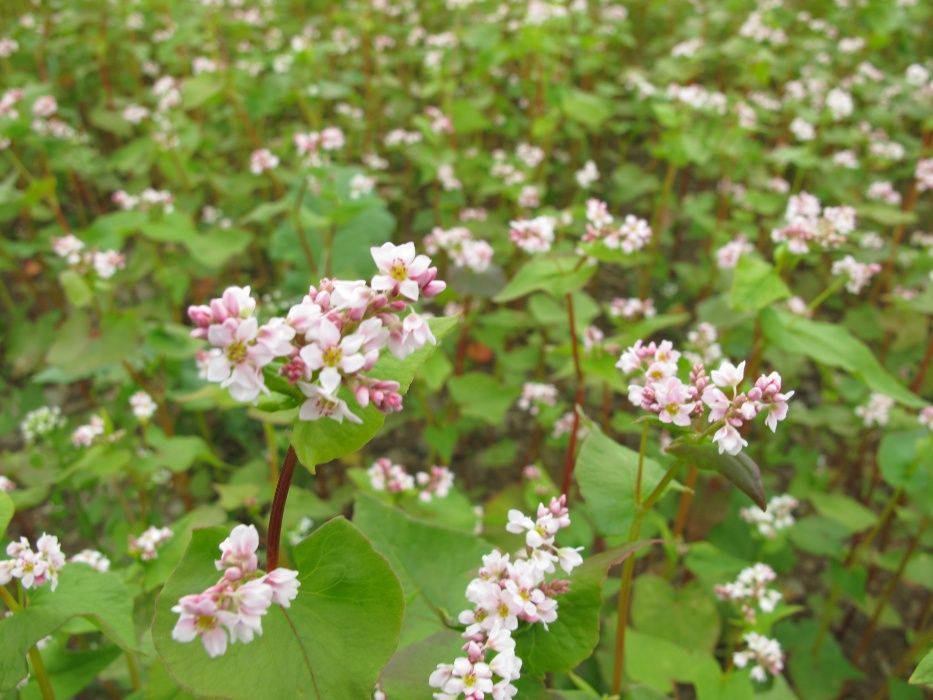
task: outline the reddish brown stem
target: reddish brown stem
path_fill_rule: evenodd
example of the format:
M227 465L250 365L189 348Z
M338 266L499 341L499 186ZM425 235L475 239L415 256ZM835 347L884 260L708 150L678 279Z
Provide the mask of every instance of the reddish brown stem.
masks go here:
M925 378L927 372L933 359L933 333L931 333L927 348L916 375L911 384L911 390L918 393L923 385Z
M286 501L297 461L297 454L290 444L281 468L275 492L269 517L269 522L267 534L267 570L271 571L278 567L282 523Z
M575 454L580 418L578 409L584 399L584 379L580 359L573 302L571 294L567 293L565 297L570 330L572 354L577 386L574 399L573 411L574 415L568 448L565 459L562 487L562 493L568 497L571 484L575 460Z

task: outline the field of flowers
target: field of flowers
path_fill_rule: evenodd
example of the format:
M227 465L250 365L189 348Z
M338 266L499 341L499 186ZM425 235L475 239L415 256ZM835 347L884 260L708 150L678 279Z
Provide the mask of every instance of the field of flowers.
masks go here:
M921 700L933 695L933 276L933 4L907 0L1 0L0 48L0 699L470 700Z

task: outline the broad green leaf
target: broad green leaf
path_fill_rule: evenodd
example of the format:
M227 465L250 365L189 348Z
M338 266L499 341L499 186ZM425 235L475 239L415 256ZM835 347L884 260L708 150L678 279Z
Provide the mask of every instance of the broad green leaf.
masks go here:
M687 649L667 639L629 628L626 633L625 673L627 677L644 684L660 692L669 693L674 682L695 683L709 679L719 679L721 671L713 656L699 650Z
M710 653L714 651L720 635L720 620L714 599L710 591L702 588L694 582L676 590L665 578L654 574L646 573L638 576L635 581L631 615L633 626L641 631L667 639L687 649Z
M902 431L888 433L883 437L879 446L877 458L882 477L891 487L903 489L912 502L924 509L929 515L933 505L933 461L928 457L933 451L933 441L928 430Z
M58 586L54 592L48 585L31 591L29 606L7 618L0 618L0 679L0 692L10 691L27 674L26 657L28 649L41 639L51 634L75 617L85 617L123 649L133 649L137 646L132 614L132 598L122 578L114 573L97 571L83 564L67 564L60 573Z
M862 678L863 674L851 665L832 634L825 635L820 645L816 648L819 623L815 618L798 621L786 620L777 625L774 635L787 650L788 664L786 672L794 687L805 691L805 700L831 700L837 696L846 681Z
M139 228L145 237L158 242L164 242L185 243L199 235L196 230L189 216L177 212L168 214L159 220L145 222Z
M479 372L471 372L449 379L448 386L451 396L458 405L462 415L473 417L493 425L500 425L509 409L518 397L520 392L520 387L508 387L491 375Z
M287 698L312 698L316 700L356 700L370 696L380 671L396 647L402 617L403 601L400 587L387 562L375 552L367 539L348 521L339 517L322 526L294 549L294 567L298 570L301 587L289 610L274 605L263 618L263 634L248 644L231 644L224 655L211 660L197 641L183 645L170 637L178 616L170 610L181 596L198 592L217 581L218 573L212 564L219 544L228 533L222 527L196 531L183 560L167 582L157 602L153 633L156 649L171 676L186 690L200 696L255 700Z
M854 533L862 531L870 527L877 521L877 517L872 511L853 499L841 493L823 493L814 491L807 497L822 516L827 517L841 524Z
M209 73L204 73L185 80L182 86L182 107L185 109L192 109L200 106L223 89L223 85L221 77L217 75Z
M575 476L589 512L598 531L607 535L627 535L635 509L635 486L639 453L617 443L602 433L595 424L589 424L589 436L584 439L577 458ZM651 492L664 476L665 470L658 462L646 457L644 461L641 493L643 498Z
M219 268L226 264L229 260L241 254L248 246L252 239L251 234L246 231L237 229L217 229L205 234L200 234L187 238L184 242L194 260L209 268Z
M461 610L469 605L463 594L467 585L481 565L481 557L493 549L490 544L468 533L419 521L367 494L360 494L355 503L353 519L358 528L371 540L374 548L388 559L403 586L407 602L420 595L432 607L454 621ZM440 618L435 614L432 620L439 626Z
M15 512L15 508L12 500L5 491L0 491L0 538L3 537L9 524Z
M587 558L569 577L570 589L558 597L558 619L546 629L541 624L533 624L516 634L516 653L523 661L522 672L542 678L546 673L563 673L571 670L590 656L599 641L600 613L602 605L602 590L609 568L622 562L650 542L641 541Z
M720 454L717 447L709 443L697 444L675 442L666 450L688 463L701 469L716 471L721 474L750 498L763 510L767 507L767 499L761 479L759 466L742 451L738 455Z
M59 279L68 301L72 305L80 308L88 305L93 298L93 294L89 286L83 276L74 270L70 269L64 271L60 274Z
M842 369L856 376L874 391L885 394L909 407L922 408L925 402L898 382L879 362L868 348L841 325L811 320L786 312L766 308L761 315L762 327L765 337L775 350L804 355L821 364Z
M780 277L773 266L757 257L750 255L744 255L739 260L735 269L730 295L730 304L734 309L742 311L756 311L765 307L774 302L791 296L790 290Z
M591 130L595 130L607 120L612 115L611 103L599 96L576 89L571 89L564 93L562 101L562 108L568 118L582 124Z
M346 421L339 423L329 419L314 421L297 421L292 432L292 443L302 464L312 472L316 466L357 451L374 437L385 421L385 415L372 406L362 410L350 399L351 410L362 419L362 424L357 424ZM408 390L418 368L435 351L436 346L427 344L403 360L399 360L385 351L369 375L381 379L398 381L402 395ZM456 325L459 317L442 317L429 320L433 332L439 343Z
M586 284L595 272L596 266L584 264L580 265L582 258L570 255L539 255L534 257L516 272L504 289L495 296L493 300L502 303L517 299L536 291L544 291L554 296L560 296L578 290Z
M920 661L918 665L909 678L909 683L916 685L921 685L933 687L933 649L929 649Z

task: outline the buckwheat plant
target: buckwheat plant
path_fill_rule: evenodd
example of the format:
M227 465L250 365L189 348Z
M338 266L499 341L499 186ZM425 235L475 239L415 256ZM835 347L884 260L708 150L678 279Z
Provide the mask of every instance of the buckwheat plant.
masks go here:
M273 603L287 609L297 596L300 583L297 578L299 572L279 567L267 573L259 570L256 552L259 545L259 536L255 526L241 524L234 527L229 537L220 544L221 556L215 563L216 568L223 573L218 582L201 593L183 596L171 610L180 616L172 632L172 638L180 642L189 642L199 637L208 655L215 658L225 653L228 643L250 643L256 635L262 635L262 619Z
M578 548L556 546L556 535L561 529L571 526L565 496L552 499L548 505L540 504L534 519L515 509L509 510L506 531L525 536L525 547L511 556L497 549L484 556L478 576L468 583L465 595L473 606L461 612L457 620L466 627L463 633L465 655L455 659L452 664L439 664L428 680L429 685L441 691L434 693L435 700L453 700L457 698L480 700L488 695L497 700L516 697L518 690L512 683L520 677L522 660L516 656L513 634L521 624L541 624L547 629L558 617L558 596L569 589L569 581L550 577L559 568L568 574L583 562Z

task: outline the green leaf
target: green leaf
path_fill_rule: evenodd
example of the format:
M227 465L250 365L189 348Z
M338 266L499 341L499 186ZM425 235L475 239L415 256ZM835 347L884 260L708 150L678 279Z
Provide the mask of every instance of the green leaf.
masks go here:
M356 499L353 518L355 524L371 541L374 548L388 560L400 580L409 606L413 598L421 596L434 609L453 618L468 605L463 593L481 564L481 557L493 549L492 545L470 534L446 527L421 522L365 493L361 493ZM439 625L439 618L435 615L432 622Z
M757 257L750 255L740 257L735 269L730 295L730 304L734 309L742 311L756 311L765 307L774 302L792 296L790 291L773 266Z
M297 421L292 432L292 443L302 464L312 472L316 466L357 451L374 437L385 421L385 415L372 406L362 410L351 401L351 408L363 421L360 425L346 421L339 423L329 419L314 421ZM427 344L403 360L399 360L385 351L369 375L380 379L397 381L400 385L400 391L403 395L408 389L418 368L435 351L436 346ZM428 321L433 332L439 343L456 325L460 317L441 317Z
M877 517L872 511L853 499L841 493L823 493L814 491L807 496L819 514L843 525L852 533L860 532L870 527L877 521Z
M217 269L221 267L231 259L243 253L253 238L249 232L237 229L217 229L209 233L192 236L184 241L194 260L209 268Z
M929 649L925 654L912 674L909 679L909 683L916 685L923 685L933 687L933 649Z
M602 605L602 590L609 568L622 562L636 551L648 545L649 541L640 541L587 558L569 577L570 589L558 598L558 619L546 629L541 624L534 624L516 634L516 653L522 660L522 672L542 678L546 673L564 673L571 670L591 655L599 640L600 612Z
M579 265L581 257L569 255L553 255L549 256L537 255L527 262L514 275L503 290L496 295L492 300L502 303L517 299L536 291L543 291L558 297L582 288L596 271L596 265Z
M184 243L199 236L190 217L178 212L165 215L161 220L144 222L140 227L141 232L145 237L158 242L165 242Z
M88 305L93 298L93 294L84 277L74 270L69 269L62 272L59 277L60 283L70 304L76 307L83 307Z
M763 510L767 508L767 499L761 479L759 467L747 454L741 451L738 455L720 454L717 447L709 443L697 444L675 442L667 448L667 452L700 469L715 471L721 474L744 493Z
M566 116L570 119L580 123L592 130L598 129L612 114L611 104L602 97L576 89L571 89L564 93L561 105Z
M639 453L617 443L602 433L595 424L589 424L589 435L584 439L577 458L575 476L589 512L597 529L605 535L622 535L628 532L635 509L635 486ZM646 497L660 481L665 472L664 468L654 460L646 457L643 464L642 497Z
M15 508L12 500L5 491L0 491L0 538L3 537L9 524L15 512Z
M263 619L263 635L248 644L231 644L224 655L211 660L197 641L184 645L170 638L177 616L170 609L181 596L201 591L219 578L212 562L227 531L221 527L196 531L181 563L166 584L156 604L153 637L156 649L171 676L185 689L197 695L252 700L287 698L314 698L318 700L356 700L369 696L381 670L396 647L402 616L403 602L401 589L388 563L374 551L370 542L350 523L341 516L323 525L294 549L294 558L301 586L289 610L274 605Z
M833 635L826 635L817 649L816 645L819 623L816 619L798 621L785 620L776 626L774 635L788 651L788 666L787 673L795 688L806 689L806 700L831 700L837 696L846 681L862 678L863 674L850 664Z
M762 327L765 337L775 350L807 356L821 364L842 369L854 375L874 391L885 394L909 407L922 408L925 402L898 382L878 361L866 346L841 325L810 320L787 312L767 309L761 313Z
M719 639L721 625L715 602L709 590L704 589L695 583L676 589L664 578L655 574L645 573L636 577L632 606L632 625L641 631L667 639L689 650L703 651L712 654Z
M447 384L452 397L459 407L462 415L473 417L493 425L501 424L507 412L518 397L521 390L517 387L507 387L491 375L480 372L470 372L450 379Z
M132 615L132 598L122 578L115 573L99 572L83 564L67 564L60 573L58 586L54 592L48 585L31 591L29 606L11 616L0 619L0 685L0 692L10 691L27 673L26 652L39 640L51 634L73 618L80 617L88 619L123 649L132 650L137 645Z
M187 110L199 107L223 89L223 84L219 76L208 73L204 73L185 80L182 86L182 107Z
M119 647L111 645L100 648L81 651L70 651L57 644L44 648L41 653L56 698L74 698L122 653ZM36 681L33 677L21 693L22 700L39 700L43 697Z

